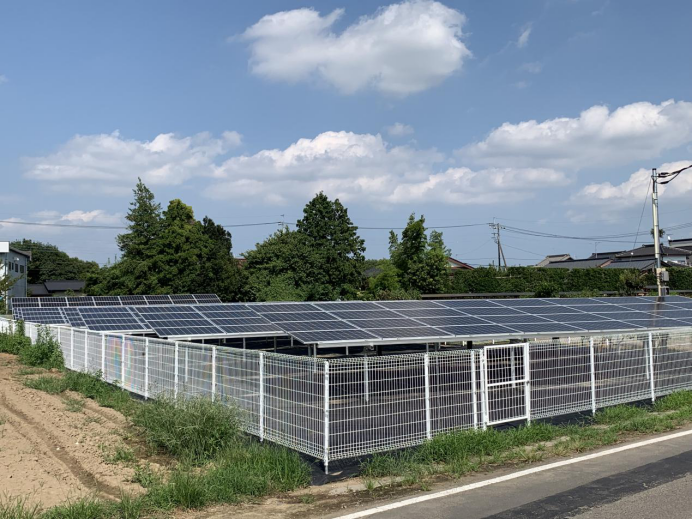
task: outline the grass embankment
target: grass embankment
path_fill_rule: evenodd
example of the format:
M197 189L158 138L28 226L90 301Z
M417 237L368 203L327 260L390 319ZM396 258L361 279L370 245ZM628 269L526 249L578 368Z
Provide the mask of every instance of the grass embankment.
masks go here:
M133 480L145 488L145 492L138 495L123 493L118 500L106 500L95 495L75 500L44 510L29 503L26 497L0 497L0 518L132 518L167 515L177 508L192 509L216 503L237 503L249 499L299 488L310 484L310 468L296 452L268 443L263 444L240 430L241 413L227 403L213 402L204 398L182 399L159 399L143 402L131 398L127 392L103 381L96 375L66 371L61 373L46 373L25 379L24 384L28 387L56 395L71 391L93 400L101 406L114 409L123 414L132 426L132 437L139 440L149 454L165 454L170 462L165 471L154 471L149 464L140 464L128 446L105 455L110 463L130 465L134 470ZM0 339L0 346L5 345L19 356L20 362L24 362L23 350L31 346L14 335ZM52 369L56 351L41 347L40 352L46 350L48 362L38 362L32 365ZM64 395L63 402L68 410L83 406L83 400ZM31 369L19 369L23 375L33 376L44 371Z
M459 477L466 474L504 464L514 464L540 461L549 456L562 456L620 442L634 435L657 433L679 428L691 421L691 391L680 391L659 399L651 406L619 405L598 411L594 418L585 418L580 424L564 425L555 425L539 422L515 428L459 431L440 435L418 447L394 453L376 455L362 466L362 475L370 490L377 479L392 478L391 483L399 485L421 485L425 490L428 480L437 476Z

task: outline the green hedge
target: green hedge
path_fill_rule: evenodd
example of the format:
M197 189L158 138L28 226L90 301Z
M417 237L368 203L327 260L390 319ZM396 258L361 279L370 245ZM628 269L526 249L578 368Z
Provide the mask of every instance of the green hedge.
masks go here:
M559 291L619 291L619 278L626 271L639 272L635 270L593 268L589 269L575 269L539 268L527 267L510 267L505 271L500 271L494 268L479 268L472 270L460 270L455 272L450 284L449 293L491 293L514 292L535 292L541 287L549 284L558 288ZM691 289L691 268L669 268L670 278L669 287L674 290ZM656 285L654 274L647 274L645 278L645 285Z

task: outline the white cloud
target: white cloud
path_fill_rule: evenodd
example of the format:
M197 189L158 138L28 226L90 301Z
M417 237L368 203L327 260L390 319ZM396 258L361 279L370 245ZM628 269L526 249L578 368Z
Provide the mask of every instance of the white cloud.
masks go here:
M449 204L486 204L531 198L534 189L563 185L569 182L563 173L546 169L490 169L475 171L465 168L451 168L441 173L437 166L447 158L435 150L421 150L406 146L389 146L380 135L358 134L347 132L327 132L310 139L302 139L283 150L265 150L251 156L234 157L226 161L219 169L220 174L226 175L226 180L212 184L204 191L208 197L243 202L260 199L270 203L281 203L309 198L317 192L322 191L345 202L358 202L380 207L384 204L394 205L430 201Z
M23 159L26 177L45 182L57 191L84 191L117 194L129 194L138 176L146 183L153 185L178 185L193 177L212 177L216 174L214 161L241 143L241 135L236 132L224 132L220 138L214 138L208 133L202 133L189 137L177 137L173 134L160 134L150 141L141 141L122 138L117 131L111 134L77 135L52 154L43 157L27 158Z
M484 141L470 145L460 150L461 156L473 159L482 165L498 167L540 167L573 170L596 166L612 166L655 157L665 150L676 148L691 142L691 102L669 100L658 105L647 102L635 103L621 107L611 112L606 106L594 106L582 112L578 118L560 118L539 122L532 120L516 124L506 123L492 131Z
M9 82L9 78L8 80L7 76L0 74L0 85L5 83Z
M428 0L411 0L381 8L372 15L362 17L338 35L331 29L344 12L341 8L325 16L312 9L305 8L266 15L242 34L241 39L249 42L251 72L268 79L293 83L318 79L334 86L342 93L351 94L362 89L373 88L384 93L402 96L425 90L436 85L461 68L463 61L472 54L461 41L461 28L467 19L463 14L440 3Z
M530 35L532 31L532 26L528 24L522 31L516 42L517 48L521 48L525 47L528 43Z
M542 64L539 62L526 62L528 63L524 63L518 68L522 71L534 74L537 74L541 72L543 67L542 68Z
M515 87L518 89L524 89L530 86L530 82L529 82L525 80L522 80L515 83Z
M386 128L388 134L397 137L414 134L414 128L409 125L397 122L392 125Z
M615 185L609 182L588 184L571 196L567 203L574 207L567 212L572 221L580 222L588 219L593 220L595 216L607 217L618 214L624 210L640 208L644 202L646 194L651 183L651 170L643 168L631 174L629 178L621 184ZM691 168L680 174L675 180L668 184L658 186L658 191L661 199L666 201L675 199L691 201L692 181ZM691 164L690 160L662 164L657 170L661 172L676 171Z
M104 210L98 209L89 211L75 210L65 213L53 210L45 210L33 213L28 219L14 217L3 219L5 222L0 223L0 228L3 234L14 237L33 235L54 235L70 231L64 226L84 225L99 226L123 226L123 215L119 213L109 213ZM43 226L38 224L48 224Z

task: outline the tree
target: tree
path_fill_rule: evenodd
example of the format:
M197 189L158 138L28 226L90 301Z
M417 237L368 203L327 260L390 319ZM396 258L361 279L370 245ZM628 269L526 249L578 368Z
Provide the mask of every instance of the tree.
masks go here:
M7 313L7 296L12 286L21 278L17 277L13 277L8 274L0 276L0 315ZM4 271L2 262L0 262L0 272Z
M347 210L337 198L333 202L321 191L304 207L302 219L297 222L297 232L304 237L307 245L313 250L311 268L311 286L308 298L314 300L350 299L355 297L361 282L361 276L365 250L364 241L357 234L357 228L350 219Z
M31 251L31 260L28 265L27 283L34 284L42 283L48 280L85 280L90 273L97 272L99 268L97 262L81 260L75 257L71 257L56 246L52 244L26 239L11 242L12 247L20 250Z
M619 277L618 289L620 294L625 296L636 295L644 291L646 283L645 275L637 270L625 270Z
M394 231L390 232L389 248L391 261L398 271L398 275L402 288L408 291L414 291L424 293L434 293L443 292L449 284L449 270L447 258L450 250L445 246L441 232L432 231L429 238L426 233L425 220L423 214L418 220L412 213L400 239Z
M117 236L116 241L123 257L132 260L142 260L152 258L155 254L151 247L152 243L160 234L162 222L161 205L155 202L154 193L146 187L139 177L138 182L133 192L135 197L125 218L129 221L128 232Z
M223 226L215 224L211 218L205 217L202 222L202 232L208 241L202 255L199 278L197 286L204 289L204 291L216 294L224 301L238 300L243 298L243 292L241 272L232 252L232 235Z
M297 231L291 231L286 227L276 232L261 243L256 244L255 249L245 253L246 262L243 268L247 282L247 288L250 299L258 301L299 301L306 300L311 292L311 275L312 267L315 263L313 250L306 242L305 237Z
M661 228L659 230L659 236L660 238L664 236L665 234L665 230ZM651 238L652 236L654 240L654 228L651 228L650 232Z

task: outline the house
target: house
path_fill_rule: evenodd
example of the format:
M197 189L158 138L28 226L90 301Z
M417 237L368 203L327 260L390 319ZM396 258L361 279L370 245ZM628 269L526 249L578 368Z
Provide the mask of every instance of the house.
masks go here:
M691 250L660 245L661 258L663 262L680 266L691 266ZM626 259L635 260L655 259L655 249L654 244L645 244L640 247L632 250L619 253L613 258L617 261Z
M86 282L81 280L46 280L45 282L38 284L29 284L28 286L29 296L35 297L60 296L72 295L77 296L83 295Z
M469 270L474 269L473 266L450 257L447 258L448 263L448 267L453 271L460 270Z
M573 259L556 262L552 262L545 265L544 268L584 269L593 268L600 268L611 262L611 259L607 258L589 258L585 259Z
M17 280L13 286L4 294L0 294L0 298L7 302L11 302L11 299L15 297L27 297L27 281L28 265L31 259L31 252L17 249L11 247L9 242L0 242L0 277L8 276Z
M690 254L692 246L691 247L692 242L692 238L684 239L673 239L669 238L668 243L669 247L687 250Z
M544 267L551 263L565 261L570 260L574 260L570 254L556 254L554 255L548 255L541 261L534 266L539 267Z

